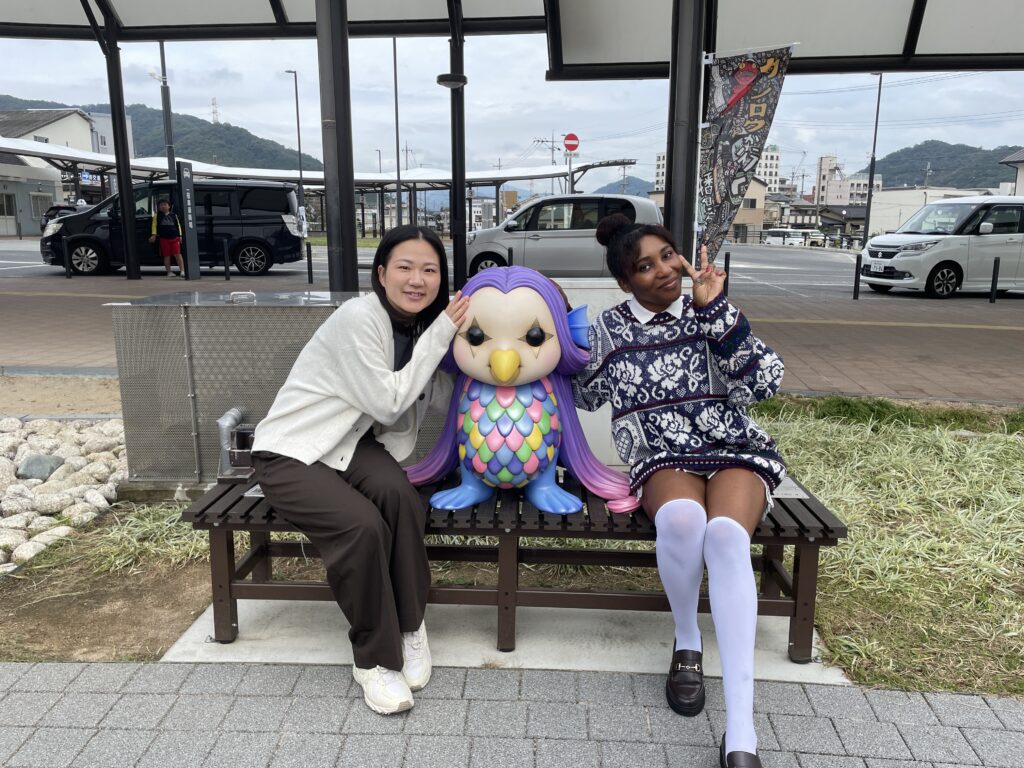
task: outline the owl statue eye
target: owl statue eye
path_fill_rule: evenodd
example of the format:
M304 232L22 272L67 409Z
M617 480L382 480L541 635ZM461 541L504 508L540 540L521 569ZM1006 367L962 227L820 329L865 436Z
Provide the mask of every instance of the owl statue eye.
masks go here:
M478 325L475 324L465 332L465 337L469 344L473 346L478 346L484 343L486 339L486 335Z
M539 347L545 342L547 335L542 328L535 324L524 336L525 341L532 347Z

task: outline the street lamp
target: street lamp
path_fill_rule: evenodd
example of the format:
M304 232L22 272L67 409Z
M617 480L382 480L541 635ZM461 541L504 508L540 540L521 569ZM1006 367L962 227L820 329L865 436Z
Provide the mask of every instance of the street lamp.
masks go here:
M298 173L299 175L298 186L299 217L301 229L304 237L306 233L306 219L303 182L302 163L301 136L297 79L297 71L289 69L284 71L293 75L293 79L295 100L296 124L298 151Z
M868 186L866 204L863 237L863 245L866 247L870 234L869 230L875 171L876 151L880 103L882 88L883 75L880 71L878 74L878 84L872 146L869 168Z

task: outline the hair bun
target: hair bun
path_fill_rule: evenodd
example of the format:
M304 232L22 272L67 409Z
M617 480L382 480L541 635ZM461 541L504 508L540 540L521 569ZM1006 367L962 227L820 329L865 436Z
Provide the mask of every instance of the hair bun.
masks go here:
M612 239L617 236L623 234L635 225L631 220L622 213L615 213L601 219L598 223L595 236L598 242L602 245L607 246Z

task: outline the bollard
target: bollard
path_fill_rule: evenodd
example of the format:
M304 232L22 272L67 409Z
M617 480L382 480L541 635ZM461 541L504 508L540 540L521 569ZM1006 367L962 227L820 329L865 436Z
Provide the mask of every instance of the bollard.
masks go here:
M68 245L68 240L66 236L61 238L65 271L67 279L72 279L72 274L70 252Z
M312 248L311 242L307 241L306 243L307 265L308 283L313 284Z
M729 284L730 265L731 253L727 250L724 255L724 270L726 275L723 287L723 296L728 296Z
M509 246L507 249L507 265L512 267L513 261L513 247Z
M994 257L993 268L989 303L995 303L996 299L998 279L1001 257Z
M16 221L16 233L19 240L23 240L23 235L21 223L20 221Z
M230 281L230 264L229 243L226 238L223 242L223 256L224 278L226 281Z
M853 296L853 300L859 300L860 283L860 279L862 266L863 256L860 252L856 255L855 270L855 276Z

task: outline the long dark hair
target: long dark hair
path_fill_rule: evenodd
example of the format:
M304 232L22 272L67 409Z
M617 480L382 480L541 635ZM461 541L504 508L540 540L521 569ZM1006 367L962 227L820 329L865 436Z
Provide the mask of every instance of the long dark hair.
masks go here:
M645 235L653 235L662 239L678 252L671 232L663 226L655 224L636 224L619 212L603 218L598 224L595 236L599 243L606 246L606 262L610 272L619 281L628 283L629 277L635 270L635 263L639 255L639 242Z
M449 301L449 281L447 259L443 244L437 234L430 228L410 224L393 228L384 234L379 244L374 257L371 275L371 287L395 324L411 329L417 336L431 324L445 309ZM385 289L379 279L378 268L382 266L386 269L392 252L401 243L415 239L423 240L428 243L438 255L441 280L437 296L433 302L417 315L413 319L397 310L387 298Z

